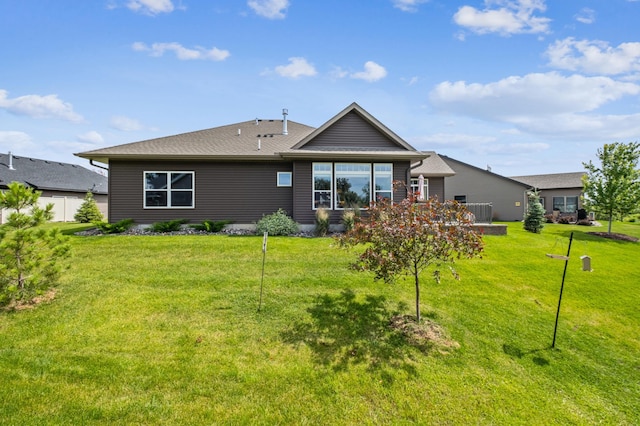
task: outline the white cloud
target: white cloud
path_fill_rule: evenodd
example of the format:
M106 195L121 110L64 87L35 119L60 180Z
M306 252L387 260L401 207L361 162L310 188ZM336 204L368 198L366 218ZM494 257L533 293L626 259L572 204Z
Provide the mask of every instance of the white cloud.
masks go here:
M222 61L229 57L230 55L229 51L219 49L215 47L208 50L201 47L196 47L193 49L189 49L184 47L178 43L154 43L150 46L149 46L142 42L136 42L132 44L133 51L150 52L150 56L160 57L167 51L173 51L179 60L205 60Z
M380 65L372 61L367 61L364 65L364 71L352 73L351 78L364 80L368 82L374 82L386 77L387 73L386 69Z
M545 33L549 31L550 18L534 16L535 11L545 12L546 8L545 0L485 0L485 7L482 11L471 6L461 6L454 16L454 21L459 25L479 34L496 33L506 36L513 34L532 33Z
M31 151L35 146L29 135L23 132L19 131L0 131L0 144L4 149L8 151L12 151L15 155L25 154Z
M394 7L406 12L417 12L419 4L425 3L430 0L392 0Z
M131 10L141 13L151 15L155 15L161 13L169 13L174 10L174 6L171 0L131 0L127 3L127 7Z
M586 7L581 9L579 13L575 15L575 19L579 22L583 23L584 24L591 24L595 22L596 15L594 10Z
M565 76L552 72L544 74L539 73L529 74L522 77L514 76L489 84L467 83L463 81L439 83L430 94L430 99L435 106L443 110L455 113L499 121L516 123L525 118L592 111L607 103L621 98L627 95L640 95L640 85L616 81L607 77L586 77L578 75Z
M109 126L112 128L122 131L135 131L142 130L144 127L140 122L134 119L123 116L114 116L110 119Z
M289 0L249 0L247 4L258 15L270 19L285 19L285 12L289 5Z
M11 99L7 98L8 92L5 90L0 90L0 107L11 113L18 115L23 115L35 118L48 118L61 119L72 122L79 122L83 121L83 117L73 111L72 105L59 99L57 95L48 95L44 96L36 95L27 95Z
M288 65L280 65L275 68L276 73L283 77L292 78L296 79L297 78L305 76L313 76L317 74L317 72L312 64L308 63L306 59L302 57L290 57Z
M608 43L600 41L578 40L571 38L557 41L547 49L546 54L549 59L549 65L556 68L574 71L579 71L596 74L616 75L640 71L640 42L623 43L616 47L611 47Z
M101 144L105 141L101 134L96 131L90 131L85 133L77 135L77 140L84 143L97 144Z

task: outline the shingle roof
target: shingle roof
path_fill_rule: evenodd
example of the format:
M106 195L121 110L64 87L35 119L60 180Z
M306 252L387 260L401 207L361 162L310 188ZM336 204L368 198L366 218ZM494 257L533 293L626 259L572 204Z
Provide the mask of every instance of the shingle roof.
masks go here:
M419 159L424 156L412 147L355 103L353 103L317 129L287 119L287 135L283 134L284 123L282 119L270 120L254 120L171 136L163 137L78 153L74 155L108 164L109 159L138 159L142 157L146 160L165 160L178 158L182 160L205 160L209 159L222 160L263 160L280 161L284 158L352 158L360 158L411 159ZM339 149L318 151L297 149L351 111L355 111L397 144L398 150L379 151L359 150L352 149L344 150Z
M455 171L434 151L423 151L423 154L429 155L429 157L423 160L421 165L419 162L413 165L420 164L419 166L411 169L411 176L415 177L422 175L425 177L431 177L442 176L446 177L455 175Z
M268 159L278 152L289 150L289 148L315 129L308 126L291 121L287 121L288 135L283 135L283 120L252 120L239 123L186 133L109 147L75 154L80 157L107 163L109 158L125 159L143 156L148 159L172 159L178 157L182 159L200 159L215 158L220 159L241 157L255 159Z
M0 186L5 187L12 182L19 182L39 190L50 190L80 192L84 193L90 191L96 194L107 194L107 186L108 178L79 165L12 155L11 161L8 154L0 154ZM10 162L14 169L10 170Z
M546 174L521 176L510 177L513 179L524 183L538 189L553 189L576 188L583 188L582 177L586 172L571 172L569 173Z

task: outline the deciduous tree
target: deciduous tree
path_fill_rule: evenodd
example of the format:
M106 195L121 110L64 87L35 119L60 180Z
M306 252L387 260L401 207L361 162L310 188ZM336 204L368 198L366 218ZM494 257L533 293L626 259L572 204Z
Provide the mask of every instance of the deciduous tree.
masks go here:
M394 282L398 276L411 275L415 284L416 304L416 319L420 323L420 274L428 268L433 268L433 276L436 282L440 282L440 271L446 264L458 280L459 277L451 265L458 259L479 256L483 249L482 236L472 228L471 216L464 206L454 201L439 202L435 197L419 203L415 195L411 195L397 204L388 199L382 199L372 203L369 209L351 230L337 237L341 247L360 247L364 249L351 266L357 270L366 270L374 272L376 279L381 279L388 283Z
M586 209L602 214L609 219L608 233L611 233L611 223L615 217L622 217L640 210L640 171L637 166L640 156L640 143L622 143L616 142L611 144L605 144L602 149L598 149L597 154L600 165L594 164L590 161L583 164L587 172L583 177L583 204Z

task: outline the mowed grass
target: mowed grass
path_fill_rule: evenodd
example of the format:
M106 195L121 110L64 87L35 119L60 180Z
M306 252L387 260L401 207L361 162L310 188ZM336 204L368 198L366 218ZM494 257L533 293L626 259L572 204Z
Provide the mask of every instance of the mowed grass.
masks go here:
M395 314L414 314L414 286L408 278L393 285L373 281L372 275L347 269L355 254L337 249L330 238L269 238L264 273L262 307L258 310L262 277L262 237L200 236L135 236L71 237L74 253L73 263L58 287L55 299L28 310L0 313L0 425L106 424L510 424L640 424L640 243L618 242L586 234L591 231L607 229L548 224L540 235L523 232L521 223L510 223L507 236L487 236L484 258L457 262L461 282L446 275L437 286L426 272L422 278L422 312L425 318L439 323L456 346L414 344L387 326ZM546 253L566 254L571 231L574 237L566 278L555 349L551 347L564 261L548 258ZM639 225L615 223L613 231L640 237ZM580 255L591 256L593 272L581 271Z

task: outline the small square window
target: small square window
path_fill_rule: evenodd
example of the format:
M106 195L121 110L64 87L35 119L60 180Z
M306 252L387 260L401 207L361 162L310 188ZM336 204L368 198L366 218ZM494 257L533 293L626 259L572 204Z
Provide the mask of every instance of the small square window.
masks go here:
M292 172L277 172L277 186L280 187L291 187L292 185Z

